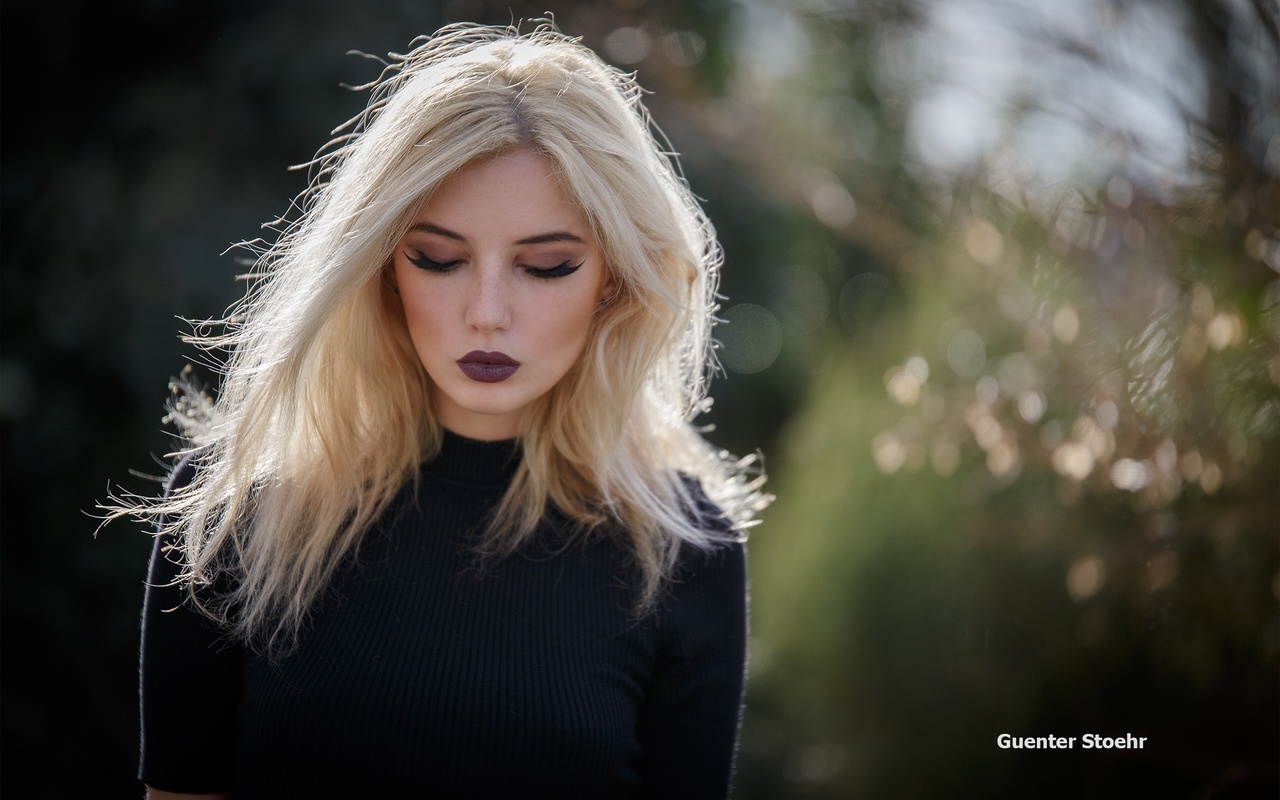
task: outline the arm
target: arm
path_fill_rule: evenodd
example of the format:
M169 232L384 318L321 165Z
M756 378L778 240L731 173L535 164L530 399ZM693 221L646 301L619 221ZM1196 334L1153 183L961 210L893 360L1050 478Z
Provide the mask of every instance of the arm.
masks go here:
M691 552L659 612L659 624L663 630L654 679L640 715L640 740L642 752L642 798L705 800L729 796L742 708L747 632L747 588L745 547L738 542L707 552Z
M153 547L146 584L141 624L140 681L141 729L139 777L148 787L148 798L182 797L154 787L220 796L215 793L229 789L235 729L234 716L240 693L241 648L229 645L214 623L191 606L186 589L173 583L181 568L179 554L170 550L172 538L157 536ZM195 469L186 460L176 468L166 492L190 481Z

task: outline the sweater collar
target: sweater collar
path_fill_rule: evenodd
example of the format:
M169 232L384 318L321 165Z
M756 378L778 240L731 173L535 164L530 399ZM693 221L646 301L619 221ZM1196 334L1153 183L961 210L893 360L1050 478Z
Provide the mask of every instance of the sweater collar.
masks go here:
M440 453L425 466L426 473L452 482L478 486L504 486L510 483L521 462L521 449L518 439L483 441L467 438L444 429Z

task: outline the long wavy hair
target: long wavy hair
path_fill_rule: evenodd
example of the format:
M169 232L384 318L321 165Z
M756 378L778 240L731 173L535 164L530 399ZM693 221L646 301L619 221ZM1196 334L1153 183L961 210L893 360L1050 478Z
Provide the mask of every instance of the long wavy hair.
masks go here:
M438 453L443 434L431 406L432 386L409 338L402 310L383 277L395 245L433 190L463 167L523 147L547 159L591 226L619 292L595 317L582 358L551 391L526 410L521 424L522 464L483 535L482 553L498 558L521 547L553 503L586 536L605 529L623 534L638 566L638 608L647 610L672 572L682 543L706 548L740 536L766 501L759 467L710 446L692 422L707 406L707 380L715 365L710 336L721 255L715 234L643 104L637 83L548 22L539 20L534 31L460 23L415 41L407 54L391 56L380 78L368 86L370 101L308 165L313 174L294 221L280 225L275 242L253 248L257 263L244 298L224 319L197 324L187 342L225 354L217 399L182 384L168 414L184 442L174 458L193 453L199 465L191 482L157 497L119 496L107 516L138 516L174 538L184 566L181 578L204 608L244 641L276 643L294 636L334 571L419 465ZM696 480L730 525L709 522L690 479Z

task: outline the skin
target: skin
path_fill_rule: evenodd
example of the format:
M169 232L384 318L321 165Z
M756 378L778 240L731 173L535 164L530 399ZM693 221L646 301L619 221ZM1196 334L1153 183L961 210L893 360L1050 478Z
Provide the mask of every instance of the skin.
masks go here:
M521 149L465 168L441 185L415 216L409 229L396 245L389 278L398 292L413 345L433 384L432 401L441 425L459 435L480 440L508 439L519 435L521 412L557 384L580 357L588 339L593 315L614 290L602 253L583 215L561 190L549 161L529 149ZM489 383L467 376L458 361L473 351L499 352L519 362L519 368L505 381Z

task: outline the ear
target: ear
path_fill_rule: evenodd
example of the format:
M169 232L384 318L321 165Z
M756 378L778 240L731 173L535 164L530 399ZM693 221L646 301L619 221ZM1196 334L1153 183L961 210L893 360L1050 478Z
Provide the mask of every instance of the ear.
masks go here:
M381 279L382 284L394 294L398 296L400 292L396 275L393 261L390 261L383 267Z
M606 304L614 298L618 292L620 287L619 282L612 271L606 267L604 278L601 282L601 284L597 299L602 305Z

